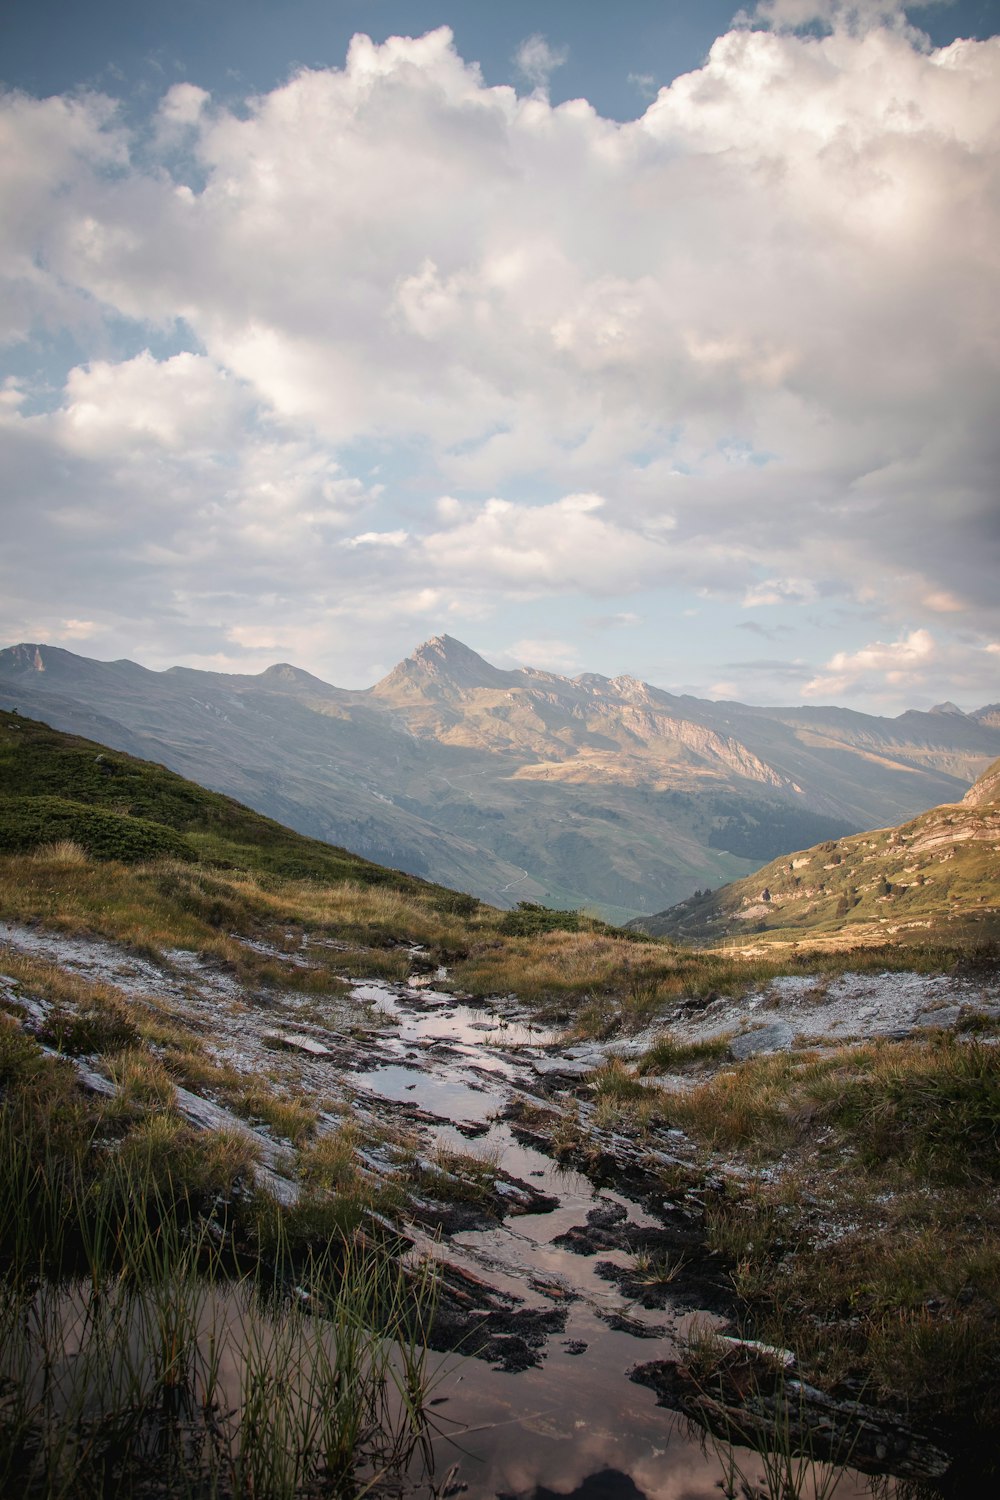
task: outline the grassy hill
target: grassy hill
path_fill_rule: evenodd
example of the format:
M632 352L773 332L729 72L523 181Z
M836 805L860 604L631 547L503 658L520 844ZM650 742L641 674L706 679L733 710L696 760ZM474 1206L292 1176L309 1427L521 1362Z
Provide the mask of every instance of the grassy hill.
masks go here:
M752 876L714 891L700 893L637 925L653 935L697 943L716 943L734 938L787 939L826 944L883 943L888 940L957 942L964 937L996 938L1000 933L1000 760L987 769L960 803L943 805L899 826L825 842L773 861Z
M401 892L429 894L447 909L472 911L474 899L368 861L350 852L297 833L223 795L208 790L162 767L12 713L0 712L0 853L18 854L61 840L76 842L91 858L129 863L165 857L200 863L220 870L241 869L291 878L392 886Z

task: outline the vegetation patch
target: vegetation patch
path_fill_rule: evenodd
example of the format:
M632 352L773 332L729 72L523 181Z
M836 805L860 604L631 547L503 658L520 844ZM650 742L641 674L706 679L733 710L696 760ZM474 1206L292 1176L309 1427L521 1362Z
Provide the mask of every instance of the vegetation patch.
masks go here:
M159 858L193 860L196 854L185 838L166 826L146 819L77 803L55 796L23 796L15 799L0 799L0 852L23 853L49 844L55 860L64 861L65 845L72 843L94 858L132 864Z
M425 1436L430 1381L425 1338L435 1299L431 1268L403 1270L390 1247L357 1237L357 1214L346 1228L351 1197L328 1191L330 1159L313 1154L310 1189L295 1210L284 1209L251 1187L253 1145L243 1133L197 1134L172 1112L169 1085L155 1059L133 1049L109 1060L121 1092L114 1101L82 1094L70 1063L46 1055L12 1018L0 1016L0 1384L0 1491L28 1497L109 1493L145 1500L157 1495L300 1495L353 1493L374 1478L403 1472Z
M652 1075L687 1070L693 1066L721 1061L729 1055L729 1038L724 1036L691 1042L681 1042L666 1032L658 1038L639 1060L637 1070L640 1075Z

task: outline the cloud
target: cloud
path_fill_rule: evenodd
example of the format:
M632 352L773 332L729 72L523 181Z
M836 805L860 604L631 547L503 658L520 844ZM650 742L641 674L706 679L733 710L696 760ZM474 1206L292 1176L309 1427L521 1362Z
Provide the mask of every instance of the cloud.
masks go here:
M804 684L802 691L806 696L835 698L846 693L884 694L911 703L922 698L951 698L963 692L979 700L995 693L995 668L989 659L1000 650L997 642L943 642L924 629L913 630L891 642L875 641L853 652L837 652L826 664L822 672Z
M536 33L522 41L517 50L515 58L516 67L521 76L538 89L546 90L552 72L565 64L568 56L568 49L564 47L553 48L543 35Z
M840 29L853 33L862 32L877 27L893 27L914 34L907 21L905 0L760 0L749 15L744 11L737 19L747 24L761 24L779 31L797 31L817 25L831 31ZM907 8L915 9L922 5L934 4L934 0L911 0Z
M343 539L342 545L349 548L365 546L400 548L406 545L409 540L409 534L405 529L385 532L367 532Z
M745 592L742 603L745 609L791 602L814 602L818 595L817 586L809 579L793 578L771 578L753 586Z
M379 490L345 474L325 450L261 418L251 392L207 357L184 353L159 362L146 351L124 362L99 361L70 370L59 405L44 413L0 408L0 434L7 470L4 607L0 619L8 639L21 638L25 620L42 617L49 638L117 630L129 642L148 638L158 651L176 649L176 642L236 640L225 632L231 618L315 613L346 581L335 562L337 544L363 511L377 504Z
M641 118L620 125L579 99L553 107L541 86L561 57L543 37L528 38L519 57L534 94L488 87L445 27L418 38L354 39L343 68L303 69L281 86L232 108L185 81L169 89L149 130L133 129L110 99L0 97L0 336L14 342L65 329L89 353L53 391L22 377L0 391L0 429L9 494L5 590L23 612L107 624L111 615L210 653L240 646L225 630L253 624L258 595L268 616L301 609L318 640L331 621L488 610L510 596L608 595L675 586L790 614L820 597L878 607L881 635L907 640L924 621L951 618L990 640L1000 627L996 403L1000 369L1000 39L932 49L900 24L899 6L776 3L717 40L703 66L661 88ZM814 680L885 681L888 669L827 666ZM190 347L166 359L141 350L164 336Z
M657 80L653 74L630 72L627 76L627 81L637 90L641 97L648 100L654 98L657 92Z
M609 630L636 627L643 622L641 616L631 610L610 614L591 615L585 618L584 624L590 628L600 630Z
M525 666L565 675L579 670L580 660L576 646L569 642L553 638L520 639L497 654L498 660L505 661L520 667Z
M594 594L614 593L661 579L670 568L669 555L661 539L622 527L606 515L603 497L589 494L573 494L547 505L531 506L495 498L480 506L447 507L444 513L456 523L427 535L422 542L422 559L440 578L457 578L518 593L583 591Z

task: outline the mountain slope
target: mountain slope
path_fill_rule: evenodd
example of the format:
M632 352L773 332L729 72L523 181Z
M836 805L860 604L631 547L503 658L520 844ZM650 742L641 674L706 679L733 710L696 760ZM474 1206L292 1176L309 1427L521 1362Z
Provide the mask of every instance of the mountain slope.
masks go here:
M509 907L521 898L559 906L595 906L616 920L662 908L694 888L737 879L783 851L911 816L936 803L957 798L1000 751L1000 726L963 713L910 714L891 721L834 709L763 709L675 696L630 677L564 676L530 669L500 670L455 639L442 635L423 644L373 688L357 692L338 689L287 663L253 676L178 668L156 673L130 662L100 663L48 646L24 645L0 652L0 704L163 762L187 777L229 794L300 831Z
M807 940L872 941L921 937L946 941L964 931L991 937L1000 936L1000 762L995 760L959 803L942 805L900 826L831 841L771 862L751 877L712 892L701 893L635 925L654 935L692 942L715 942L752 933Z
M404 894L428 894L441 900L446 907L471 906L470 898L366 861L346 850L300 835L224 796L200 787L159 765L110 750L106 745L61 732L18 714L0 711L0 854L25 854L43 843L66 839L78 842L93 858L115 858L127 863L166 855L223 868L235 867L285 877L389 886Z

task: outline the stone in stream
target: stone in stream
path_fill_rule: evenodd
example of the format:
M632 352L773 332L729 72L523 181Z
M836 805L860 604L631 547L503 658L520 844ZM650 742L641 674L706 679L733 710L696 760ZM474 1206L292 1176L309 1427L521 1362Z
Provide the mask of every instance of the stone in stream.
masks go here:
M331 1055L330 1049L307 1034L268 1030L261 1033L261 1040L264 1044L272 1047L298 1051L317 1057L326 1057Z

